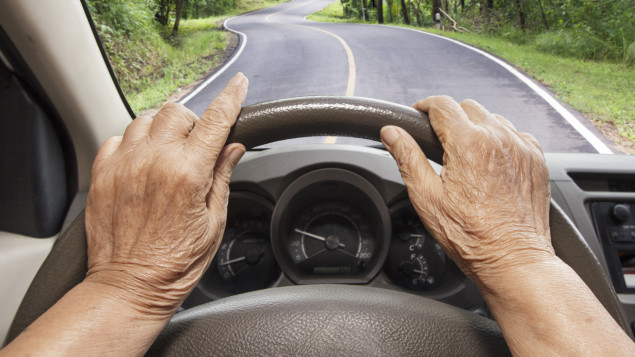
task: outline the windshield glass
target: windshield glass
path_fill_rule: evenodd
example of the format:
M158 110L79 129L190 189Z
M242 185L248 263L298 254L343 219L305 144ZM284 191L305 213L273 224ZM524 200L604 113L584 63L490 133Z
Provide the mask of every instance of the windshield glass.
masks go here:
M491 111L509 119L519 130L534 135L546 152L635 153L635 12L632 0L601 1L583 0L363 0L175 0L89 0L87 4L103 46L122 90L136 114L153 115L166 100L180 102L200 115L235 72L243 72L251 82L245 105L280 99L304 96L360 96L409 105L431 95L449 95L457 100L474 99ZM338 137L312 137L273 143L266 147L304 143L382 145L368 140Z

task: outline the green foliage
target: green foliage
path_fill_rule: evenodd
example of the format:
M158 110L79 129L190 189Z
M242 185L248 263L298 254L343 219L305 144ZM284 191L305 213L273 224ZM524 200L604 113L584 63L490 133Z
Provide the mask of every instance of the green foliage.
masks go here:
M152 32L154 29L154 22L155 2L146 0L88 0L87 4L100 33L107 33L113 36L131 36L140 37Z
M560 98L587 116L612 140L620 144L625 151L635 154L635 92L632 88L635 81L635 42L631 42L624 53L624 63L607 61L598 62L563 56L547 48L539 49L535 42L569 41L552 47L570 46L581 47L580 43L587 41L593 43L595 39L581 39L579 43L575 43L576 31L562 31L568 38L555 40L550 36L557 36L560 31L555 30L542 36L539 31L521 30L513 26L508 26L500 29L500 33L481 34L475 33L465 34L438 30L425 27L425 31L439 34L459 40L483 49L506 60L546 85L550 86ZM358 22L357 19L347 20L336 1L323 10L308 16L312 20L335 22ZM580 57L577 52L573 57ZM413 26L397 25L412 28Z
M444 11L458 21L460 25L476 32L502 36L515 43L522 44L536 43L538 49L551 53L585 59L606 60L622 60L631 64L626 58L628 46L635 41L635 20L632 0L440 0L406 0L407 13L413 24L429 25L433 22L431 10L434 2L438 1ZM374 0L384 5L384 22L404 23L400 0ZM365 8L372 8L373 0L342 0L344 18L361 19L362 1ZM450 27L450 22L442 15L442 23L446 29ZM371 22L377 17L369 17ZM460 7L463 2L465 8Z
M170 16L174 10L175 0L88 0L87 4L102 43L118 81L128 101L135 112L159 106L174 91L197 80L217 65L228 42L229 35L221 30L217 24L225 17L279 3L282 0L188 0L184 13L191 10L193 6L212 6L213 10L199 11L199 15L204 18L181 20L178 36L171 36L171 27L174 16ZM209 13L219 13L219 17L209 17ZM195 17L190 11L189 18Z
M635 65L635 42L632 42L627 48L627 49L624 56L624 60L626 64L631 65Z
M539 50L550 53L584 59L593 59L618 58L621 56L620 49L613 46L608 42L602 40L588 30L560 30L541 33L535 40L536 46Z
M188 1L184 10L184 18L199 18L206 17L214 15L220 15L225 13L235 8L239 0L188 0Z

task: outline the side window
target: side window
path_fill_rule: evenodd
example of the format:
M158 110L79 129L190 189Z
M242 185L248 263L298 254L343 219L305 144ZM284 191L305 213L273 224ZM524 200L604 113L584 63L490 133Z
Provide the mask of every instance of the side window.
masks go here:
M86 4L105 52L122 91L133 111L138 114L160 108L162 102L168 98L175 100L182 96L200 80L213 71L232 52L226 48L236 41L234 34L224 31L222 27L223 20L238 13L272 4L277 1L252 0L87 0Z

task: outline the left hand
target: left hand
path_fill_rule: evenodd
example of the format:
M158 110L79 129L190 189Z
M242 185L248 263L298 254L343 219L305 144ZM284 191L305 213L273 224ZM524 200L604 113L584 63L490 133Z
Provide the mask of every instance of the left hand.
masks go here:
M130 124L122 137L111 138L101 148L94 162L85 218L88 249L88 272L85 281L112 286L120 289L120 298L145 312L163 317L172 315L194 287L209 265L221 241L226 221L226 210L229 192L228 182L233 168L246 151L241 144L224 145L230 130L235 122L247 92L248 80L240 73L233 77L221 94L214 100L200 119L181 104L166 104L154 118L139 117Z

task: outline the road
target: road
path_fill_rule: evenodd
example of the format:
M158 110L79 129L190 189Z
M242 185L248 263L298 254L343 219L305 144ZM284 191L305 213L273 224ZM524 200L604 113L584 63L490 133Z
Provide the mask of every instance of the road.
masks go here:
M249 78L250 86L245 105L277 99L313 95L352 95L379 99L409 105L427 96L443 94L450 95L459 101L470 98L478 101L492 112L500 114L511 120L518 130L528 132L536 137L546 152L605 152L609 150L601 133L576 113L572 114L558 104L544 88L515 71L506 69L501 61L449 40L418 31L386 26L349 24L321 23L305 20L304 17L328 5L333 0L294 0L288 3L233 18L226 23L227 27L241 34L242 43L229 64L223 67L193 93L181 101L200 116L234 73L241 71ZM319 137L292 140L283 144L327 142L366 144L366 140L340 137Z

